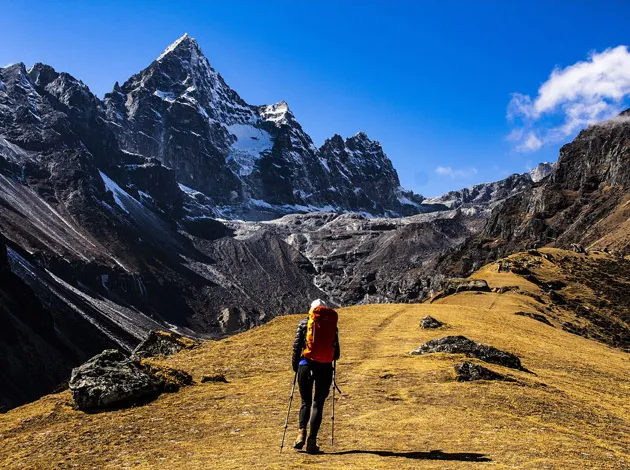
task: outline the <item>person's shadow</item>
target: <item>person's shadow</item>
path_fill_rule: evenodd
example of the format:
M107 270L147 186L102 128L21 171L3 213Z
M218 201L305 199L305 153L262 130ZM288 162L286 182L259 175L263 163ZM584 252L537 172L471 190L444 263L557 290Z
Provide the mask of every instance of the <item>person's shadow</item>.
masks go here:
M433 450L426 452L416 452L412 451L406 452L401 452L377 450L345 450L347 451L331 452L326 452L327 455L367 454L377 455L383 457L400 457L419 460L440 460L457 461L480 462L490 462L492 460L483 454L477 453L451 453L443 452L440 450Z

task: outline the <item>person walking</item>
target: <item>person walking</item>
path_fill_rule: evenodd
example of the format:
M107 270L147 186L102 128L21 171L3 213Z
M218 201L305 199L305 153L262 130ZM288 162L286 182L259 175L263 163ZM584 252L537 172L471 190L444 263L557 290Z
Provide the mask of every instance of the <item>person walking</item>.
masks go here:
M338 315L336 311L328 307L322 300L318 299L312 302L307 319L300 320L293 345L292 366L297 375L297 381L302 403L299 414L299 431L293 447L298 450L303 448L306 443L306 453L317 453L321 450L317 445L317 435L321 424L325 400L328 396L333 380L333 364L340 356L340 352L337 323ZM308 438L307 437L307 427L310 423Z

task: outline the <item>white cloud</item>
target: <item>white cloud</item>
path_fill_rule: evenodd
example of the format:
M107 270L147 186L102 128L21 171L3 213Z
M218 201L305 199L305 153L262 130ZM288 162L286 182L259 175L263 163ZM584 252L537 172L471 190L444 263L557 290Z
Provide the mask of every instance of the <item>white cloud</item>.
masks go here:
M446 167L440 166L435 169L435 172L439 174L444 176L448 176L452 178L463 178L467 177L472 176L478 173L477 169L473 167L469 169L453 169L450 167Z
M508 135L508 140L515 142L515 150L524 152L538 150L542 145L561 141L587 125L615 117L623 108L624 100L630 96L630 53L627 46L618 46L599 53L592 53L588 60L575 63L563 69L557 68L552 72L548 80L541 85L535 98L519 93L514 93L507 107L507 119L518 126Z
M533 132L529 132L521 144L517 145L516 148L519 151L524 151L522 152L531 151L535 151L542 147L543 143Z

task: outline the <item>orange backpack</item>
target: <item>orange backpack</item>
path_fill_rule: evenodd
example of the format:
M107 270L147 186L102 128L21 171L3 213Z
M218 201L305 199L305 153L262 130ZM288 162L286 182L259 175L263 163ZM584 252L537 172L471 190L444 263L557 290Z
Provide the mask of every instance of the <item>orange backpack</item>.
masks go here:
M329 363L333 362L335 353L335 343L337 328L338 315L336 311L328 307L321 305L310 310L308 319L306 337L306 346L303 352L303 357L316 362L325 363Z

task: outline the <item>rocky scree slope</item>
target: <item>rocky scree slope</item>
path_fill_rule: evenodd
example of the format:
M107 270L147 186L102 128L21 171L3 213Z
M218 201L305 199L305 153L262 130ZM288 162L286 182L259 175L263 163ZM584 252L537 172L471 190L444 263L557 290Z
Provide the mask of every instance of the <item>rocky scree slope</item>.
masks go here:
M236 238L245 240L256 234L269 233L282 239L306 258L311 266L314 282L331 300L340 305L382 302L417 302L439 287L432 285L436 280L425 268L431 265L439 254L457 246L475 231L484 217L473 210L464 215L459 209L398 219L368 219L358 214L337 214L329 213L288 215L273 221L256 223L226 222L233 230Z

